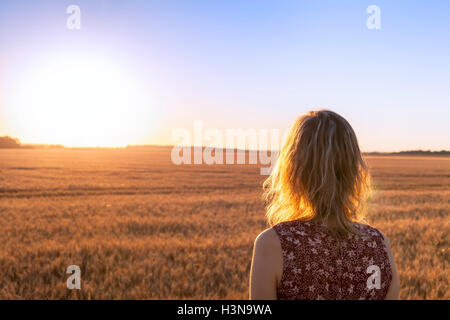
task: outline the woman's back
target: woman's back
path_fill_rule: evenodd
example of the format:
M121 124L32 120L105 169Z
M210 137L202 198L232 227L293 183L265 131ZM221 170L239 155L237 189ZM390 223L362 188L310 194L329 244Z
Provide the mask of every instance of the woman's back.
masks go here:
M278 223L273 227L279 238L281 246L283 259L283 272L277 288L277 299L384 299L389 289L392 278L392 273L387 250L383 236L378 230L370 226L355 223L355 228L360 235L349 234L344 240L337 240L326 226L313 222L305 222L298 220Z
M370 175L360 150L355 133L349 123L341 116L329 110L320 110L306 113L297 119L291 127L279 152L276 165L264 183L264 198L266 202L266 217L270 228L264 231L256 238L252 262L250 282L250 298L257 299L396 299L398 295L398 275L388 240L376 228L357 223L364 220L366 203L371 193Z

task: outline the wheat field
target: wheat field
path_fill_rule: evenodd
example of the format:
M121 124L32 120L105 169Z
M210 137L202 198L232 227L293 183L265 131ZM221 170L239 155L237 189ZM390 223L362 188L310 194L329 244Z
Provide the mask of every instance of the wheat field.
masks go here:
M253 240L265 227L261 185L264 178L256 165L174 165L170 160L170 149L162 147L119 149L22 149L0 150L0 299L246 299L248 295L248 281ZM450 157L367 156L375 190L369 206L369 222L384 232L390 240L399 272L402 299L450 299L448 268L449 257ZM66 268L73 263L81 268L81 290L68 290Z

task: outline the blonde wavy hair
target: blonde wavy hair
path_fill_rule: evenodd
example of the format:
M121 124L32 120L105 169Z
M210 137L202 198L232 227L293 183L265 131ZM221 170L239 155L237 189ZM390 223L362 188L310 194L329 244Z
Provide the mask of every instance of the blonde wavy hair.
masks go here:
M309 112L299 117L291 127L282 147L276 164L270 176L264 183L264 196L267 207L266 217L269 225L273 226L281 222L293 220L313 220L328 225L333 233L340 238L352 233L356 233L353 222L359 222L364 219L365 211L365 204L370 191L370 176L366 165L362 157L356 136L350 124L341 116L334 112L327 110Z

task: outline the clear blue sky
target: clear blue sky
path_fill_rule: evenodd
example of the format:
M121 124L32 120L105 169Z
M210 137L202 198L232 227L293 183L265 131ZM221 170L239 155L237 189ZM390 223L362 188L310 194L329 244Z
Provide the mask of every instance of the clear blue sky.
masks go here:
M0 135L14 135L26 142L42 142L20 131L9 102L12 95L17 94L16 85L25 80L29 71L55 56L93 55L107 56L139 81L154 101L156 123L145 138L132 140L129 144L140 143L170 144L172 131L177 128L192 128L194 120L203 120L204 127L225 128L286 128L297 116L310 109L329 108L342 114L353 125L364 151L383 151L421 149L437 150L450 148L450 1L443 0L387 1L274 1L193 0L189 1L120 1L116 0L28 1L0 1ZM81 30L67 30L66 25L66 7L76 3L81 9ZM381 8L381 30L368 30L366 8L373 4Z

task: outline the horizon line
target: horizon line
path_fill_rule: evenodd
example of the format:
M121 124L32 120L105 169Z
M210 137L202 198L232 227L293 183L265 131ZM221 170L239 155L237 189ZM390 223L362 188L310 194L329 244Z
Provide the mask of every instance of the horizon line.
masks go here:
M153 147L162 148L172 148L176 147L185 148L212 148L217 149L250 152L258 152L263 151L278 152L278 150L249 149L211 146L196 146L192 145L190 146L163 144L141 144L112 147L104 146L68 146L61 144L50 144L28 143L22 143L14 147L4 147L0 146L0 149L121 149L144 148L149 148ZM437 150L427 149L429 150L417 149L411 149L407 150L387 151L361 151L362 154L414 154L450 154L450 150L442 149Z

